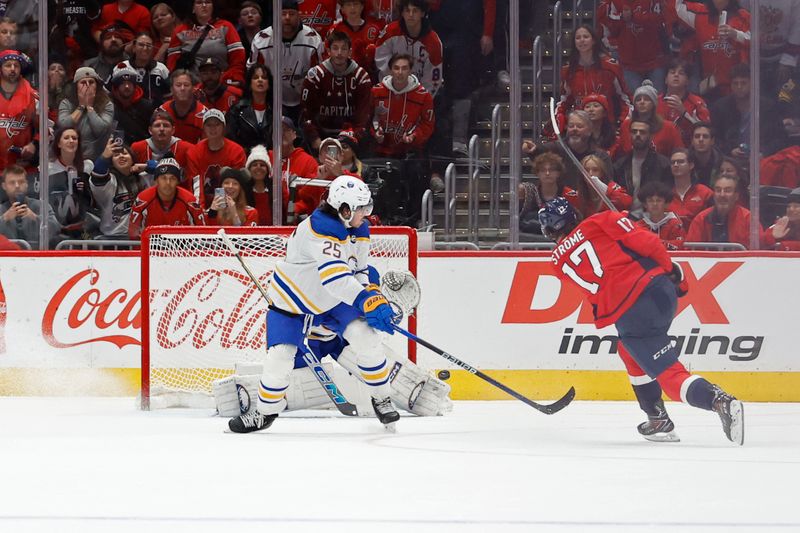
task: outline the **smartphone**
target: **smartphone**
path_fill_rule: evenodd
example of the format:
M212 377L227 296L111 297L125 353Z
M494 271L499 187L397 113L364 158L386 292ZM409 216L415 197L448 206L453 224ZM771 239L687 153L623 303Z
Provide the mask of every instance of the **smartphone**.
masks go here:
M223 202L221 206L221 207L226 208L227 206L226 194L224 188L215 188L215 197L221 197L223 198Z
M339 148L336 146L331 144L326 147L326 152L327 156L334 159L338 159L339 155Z
M727 21L727 12L728 11L724 10L720 12L719 17L719 26L726 25Z
M113 131L113 143L117 146L121 147L123 145L124 141L124 134L125 136L124 130L120 130L118 129Z

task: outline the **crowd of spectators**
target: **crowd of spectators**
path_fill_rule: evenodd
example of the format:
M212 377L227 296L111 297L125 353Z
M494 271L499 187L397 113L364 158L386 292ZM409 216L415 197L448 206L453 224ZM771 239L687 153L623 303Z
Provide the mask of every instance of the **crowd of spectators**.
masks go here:
M49 2L48 52L38 54L35 10L23 9L24 0L10 0L2 5L15 18L0 17L0 115L11 122L0 142L0 169L3 179L1 234L35 243L40 238L30 222L37 222L42 205L24 198L42 199L52 212L49 246L66 239L136 239L145 226L157 223L255 225L273 224L273 170L281 172L283 224L294 224L312 212L325 194L324 184L341 174L353 174L373 184L377 196L386 180L373 175L386 166L402 169L401 174L383 173L405 181L400 220L390 210L380 213L388 222L413 224L419 219L419 202L432 174L431 155L451 157L465 154L472 92L480 79L481 60L493 51L496 0L283 0L280 14L282 46L273 46L272 1L184 0L173 4L134 0L58 0ZM37 61L48 61L48 117L52 123L48 191L40 191ZM273 109L273 83L282 84L282 109ZM273 139L272 121L280 115L283 129L281 139ZM271 72L276 50L282 51L282 72ZM273 161L272 143L281 142L282 162ZM27 191L14 180L23 169ZM383 198L382 205L391 206L393 198ZM437 125L436 112L446 116Z
M554 141L552 129L545 129L544 139L524 141L523 150L530 156L534 180L520 187L520 230L537 233L531 216L551 194L561 194L586 217L607 206L585 202L600 189L619 210L628 209L639 225L657 233L668 248L679 249L686 243L737 243L750 248L750 141L752 128L759 128L760 185L783 188L771 197L780 199L784 214L762 210L759 248L791 248L787 243L796 223L794 190L800 187L800 102L795 92L800 51L800 8L795 1L767 0L760 2L762 30L753 34L760 39L764 74L759 81L759 123L755 122L751 101L750 14L737 0L601 0L595 25L580 25L572 35L572 47L561 72L561 97L555 113L569 149L583 162L592 154L600 163L588 171L594 183L591 187ZM620 201L620 192L632 202L626 208Z
M171 4L140 0L57 0L49 3L48 51L39 54L34 3L9 0L0 18L0 113L7 135L0 136L2 235L35 243L39 237L30 225L46 209L51 246L64 239L136 239L143 227L157 220L197 224L272 225L273 168L281 177L282 224L295 224L320 204L326 182L343 173L359 176L370 184L383 211L384 222L416 224L423 190L434 185L448 159L465 155L473 93L504 51L501 18L509 6L501 0L281 0L281 46L273 46L271 1L187 0ZM594 177L591 188L549 139L526 142L537 178L519 188L526 229L536 232L535 210L553 194L564 194L586 216L605 207L598 191L654 228L679 224L688 235L694 218L719 203L733 181L736 208L747 207L751 84L749 63L750 16L739 0L604 0L599 3L595 25L581 25L571 34L572 46L562 72L557 116L572 151ZM781 132L762 144L762 183L791 190L800 186L800 112L795 92L800 34L800 10L790 1L762 0L763 46L761 129ZM47 191L41 190L38 102L37 62L47 59L48 117L51 123ZM713 212L710 240L733 239L748 217L723 208ZM273 109L273 84L281 83L282 109ZM281 139L273 139L272 117L281 117ZM282 72L271 72L276 50L281 50ZM765 247L788 225L764 233ZM13 182L21 168L26 176L26 191ZM274 161L273 143L281 142L281 163ZM673 195L649 186L652 182L668 185ZM536 8L533 27L541 27L542 10ZM722 217L738 227L722 232ZM676 247L683 241L664 237Z

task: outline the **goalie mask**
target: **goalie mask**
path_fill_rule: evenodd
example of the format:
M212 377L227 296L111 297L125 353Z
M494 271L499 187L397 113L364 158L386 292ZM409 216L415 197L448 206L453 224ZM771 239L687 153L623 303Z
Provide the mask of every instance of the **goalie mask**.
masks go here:
M328 196L326 202L338 212L340 218L346 227L350 227L350 223L358 210L366 217L372 213L373 204L370 190L366 184L357 177L346 175L342 175L333 180L330 185L328 191ZM345 207L350 211L347 217L343 216L343 211Z
M552 240L557 241L560 237L569 233L578 223L578 214L567 200L562 197L557 197L546 202L543 208L538 211L538 217L543 235Z

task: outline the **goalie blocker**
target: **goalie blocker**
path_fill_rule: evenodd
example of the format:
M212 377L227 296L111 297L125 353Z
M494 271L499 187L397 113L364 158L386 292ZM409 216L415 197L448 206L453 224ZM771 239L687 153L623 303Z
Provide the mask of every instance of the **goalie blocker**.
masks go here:
M396 406L419 416L438 416L450 411L453 406L449 398L450 386L408 360L401 360L387 346L383 345L390 374L391 399ZM334 336L333 338L311 339L308 345L320 359L329 354L333 360L322 361L325 371L331 376L347 399L357 405L361 414L371 413L370 395L366 385L356 377L360 375L354 353L342 339ZM246 413L255 406L261 371L259 364L248 364L244 366L237 365L236 374L213 382L212 388L219 416L234 417ZM298 351L286 394L287 410L297 410L332 406L331 401L303 360ZM315 328L315 333L321 333Z

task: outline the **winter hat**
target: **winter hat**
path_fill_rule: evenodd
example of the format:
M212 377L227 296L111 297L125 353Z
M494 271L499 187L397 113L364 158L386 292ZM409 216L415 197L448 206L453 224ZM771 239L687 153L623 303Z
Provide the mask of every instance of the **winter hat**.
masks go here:
M236 180L243 189L249 184L250 178L249 174L241 169L230 167L222 167L220 174L220 183L224 183L225 180L231 178Z
M19 62L21 69L24 69L31 65L31 60L27 55L16 50L7 49L0 52L0 65L4 64L7 61L11 60L15 60Z
M287 9L298 10L299 8L299 4L298 0L282 0L282 9Z
M221 61L219 58L211 56L202 61L198 67L198 70L205 68L211 67L221 71L223 70Z
M138 80L138 74L136 70L129 66L122 63L114 68L112 75L111 82L114 87L126 81L129 81L135 84Z
M639 95L644 95L648 97L654 104L656 107L658 104L658 92L649 79L643 81L641 86L637 88L634 94L634 102Z
M800 187L793 189L790 193L787 198L787 202L790 203L800 203Z
M250 167L253 162L260 161L264 162L269 170L268 174L272 174L272 167L269 158L268 152L265 146L261 145L257 145L252 148L250 153L246 161L245 168L249 170Z
M343 130L338 135L337 139L342 146L347 145L357 156L358 142L356 139L355 134L352 130Z
M593 102L599 103L604 109L606 114L606 117L610 119L611 115L611 111L608 100L605 95L597 94L590 94L582 98L582 106L584 110L587 104Z
M173 175L180 179L181 173L180 167L178 163L171 154L168 154L159 161L154 174L156 178L162 175L169 174Z
M73 82L77 83L81 80L89 78L92 78L102 83L103 81L92 67L81 67L76 70L73 78Z

